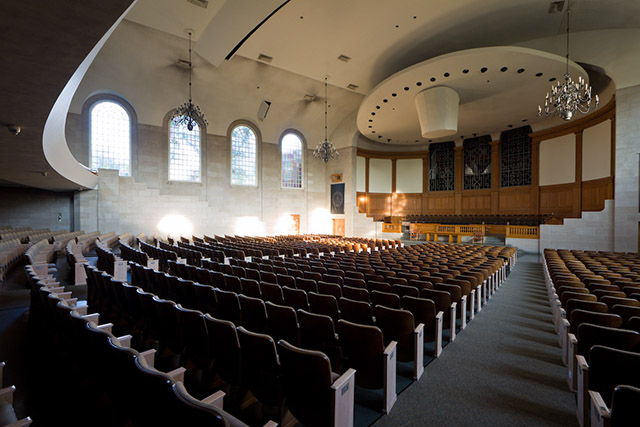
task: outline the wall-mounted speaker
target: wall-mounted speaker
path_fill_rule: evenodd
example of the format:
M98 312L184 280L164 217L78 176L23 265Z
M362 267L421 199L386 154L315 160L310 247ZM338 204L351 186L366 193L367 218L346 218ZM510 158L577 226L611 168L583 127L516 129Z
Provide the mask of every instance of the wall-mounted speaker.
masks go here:
M257 116L259 121L263 121L266 117L268 112L271 105L271 101L263 100L260 105Z

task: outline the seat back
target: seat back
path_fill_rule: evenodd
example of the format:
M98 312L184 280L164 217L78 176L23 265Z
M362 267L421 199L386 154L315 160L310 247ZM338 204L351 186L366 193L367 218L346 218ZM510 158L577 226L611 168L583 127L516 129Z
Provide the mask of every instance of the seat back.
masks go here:
M340 317L337 300L334 296L330 295L319 294L312 292L310 292L307 294L310 306L310 312L317 314L322 314L331 317L334 322L337 322Z
M268 329L269 333L277 343L281 338L297 345L299 342L299 328L297 320L296 312L292 307L275 304L271 302L266 302L265 305L267 310L268 324Z
M432 300L435 304L437 313L441 311L447 313L451 306L451 295L447 292L435 290L424 289L420 291L420 298ZM449 316L445 316L445 319Z
M270 406L281 406L283 394L282 389L280 365L274 339L268 335L251 332L242 327L237 328L240 344L244 380L255 397L264 404Z
M587 357L591 348L595 345L601 345L617 349L631 351L636 351L640 350L640 333L633 331L624 329L614 328L587 323L581 323L577 330L577 345L576 354Z
M347 366L342 368L352 368L356 370L356 384L362 387L372 389L378 389L383 387L384 383L384 374L383 370L384 354L384 350L383 335L381 330L374 326L364 325L353 323L342 319L338 321L337 328L343 354Z
M205 313L204 318L207 327L211 354L214 360L214 366L216 371L224 381L228 384L237 386L242 384L242 370L240 348L240 344L235 326L231 321L217 319Z
M201 369L210 369L212 361L210 354L208 333L202 312L185 308L180 305L175 306L180 324L184 342L184 347L182 361L183 365L189 360L197 367Z
M334 323L331 317L325 315L310 313L303 310L298 310L297 314L300 330L300 345L304 348L323 352L328 356L335 370L339 370L340 366L341 354L337 336L336 336Z
M282 288L278 285L274 283L260 282L260 288L262 297L265 302L270 302L281 305L284 304L284 297L282 292Z
M242 313L242 324L247 330L258 333L268 333L267 324L267 314L264 302L260 299L251 297L244 295L239 295L238 298Z
M565 309L567 318L570 318L570 314L576 309L581 309L587 311L605 313L609 311L607 305L601 302L593 301L589 301L574 299L568 299L566 303Z
M221 290L216 288L215 292L217 303L216 318L230 321L237 325L241 325L242 321L240 304L238 299L238 295L234 292Z
M347 298L339 298L338 303L342 319L355 323L366 325L374 325L373 313L371 305L365 302L352 300Z
M401 307L401 301L400 296L394 293L382 292L374 290L370 292L371 304L375 306L379 305L391 308L400 309Z
M610 407L615 387L621 384L639 387L640 383L640 353L631 352L598 345L594 345L589 352L589 365L588 390L599 392L606 405Z
M332 422L332 396L331 392L332 378L331 363L327 356L319 351L307 350L291 345L285 339L278 342L278 352L281 360L283 386L288 408L294 417L304 425L313 426L330 426Z
M612 399L611 408L611 426L626 425L631 420L637 420L637 411L640 406L640 388L624 385L620 385L614 388Z
M365 288L358 288L345 285L342 289L342 291L344 298L370 303L370 298L369 291Z
M310 279L302 278L296 278L296 288L302 290L303 290L308 293L309 292L318 292L317 285L317 284L314 280Z
M376 306L374 309L374 315L376 319L376 325L379 327L383 334L385 345L387 345L392 341L397 341L398 361L405 362L414 360L414 344L413 333L415 329L414 318L411 312L406 310L389 308L382 306Z
M591 312L579 309L577 309L572 311L569 321L570 323L570 333L576 334L579 326L583 323L589 323L597 325L610 327L614 328L618 328L622 327L622 318L618 315L606 313Z

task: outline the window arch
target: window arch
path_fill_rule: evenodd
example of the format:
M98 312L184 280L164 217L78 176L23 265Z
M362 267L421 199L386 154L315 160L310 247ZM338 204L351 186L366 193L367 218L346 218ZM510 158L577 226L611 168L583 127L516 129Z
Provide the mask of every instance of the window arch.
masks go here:
M131 176L132 119L130 113L121 103L111 99L103 99L91 104L89 115L89 132L91 169L118 169L121 176Z
M175 117L169 121L169 181L201 182L201 128L197 122L191 131L187 128L186 123L180 123L181 117Z
M300 134L294 131L286 131L281 138L281 168L282 172L281 179L282 187L285 188L302 189L303 147L303 141Z
M257 186L257 134L249 125L242 123L232 128L231 135L231 185Z

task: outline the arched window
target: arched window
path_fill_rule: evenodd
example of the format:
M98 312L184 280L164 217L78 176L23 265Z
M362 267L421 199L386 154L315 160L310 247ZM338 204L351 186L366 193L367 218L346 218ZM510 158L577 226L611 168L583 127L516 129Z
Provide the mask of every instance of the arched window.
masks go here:
M184 123L179 123L180 117L175 117L169 123L169 180L174 181L197 182L201 182L201 141L200 126L196 123L191 132Z
M238 185L253 186L257 185L257 165L256 161L257 143L256 133L248 126L242 124L235 127L231 133L231 185Z
M302 188L302 183L303 143L301 138L296 132L286 132L281 139L282 167L282 187L298 189Z
M90 111L90 128L89 137L91 149L91 169L118 169L121 176L131 176L131 118L126 109L118 103L110 100L104 100L94 103Z

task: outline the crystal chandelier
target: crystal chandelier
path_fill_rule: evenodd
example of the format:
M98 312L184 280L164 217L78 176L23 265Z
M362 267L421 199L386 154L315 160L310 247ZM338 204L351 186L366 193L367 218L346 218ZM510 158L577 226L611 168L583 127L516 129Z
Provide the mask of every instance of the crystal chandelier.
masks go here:
M591 86L586 84L585 80L580 76L578 82L573 81L569 73L569 20L570 10L567 6L566 52L566 71L564 75L564 84L558 81L556 86L552 86L551 95L546 93L544 109L538 105L538 117L548 117L554 115L560 116L563 120L568 121L578 112L586 115L591 109L592 91ZM595 108L597 108L599 101L597 94L595 97Z
M327 118L328 114L327 105L327 76L325 76L324 89L325 87L324 108L324 140L319 143L315 149L313 153L314 158L323 160L326 164L330 159L339 157L339 153L328 139L327 128Z
M209 125L204 115L199 106L193 104L191 91L192 83L192 49L191 44L192 31L188 30L189 40L189 59L188 63L189 67L189 96L188 101L177 108L172 115L171 119L174 120L177 125L185 125L189 131L192 131L194 127L202 123Z

